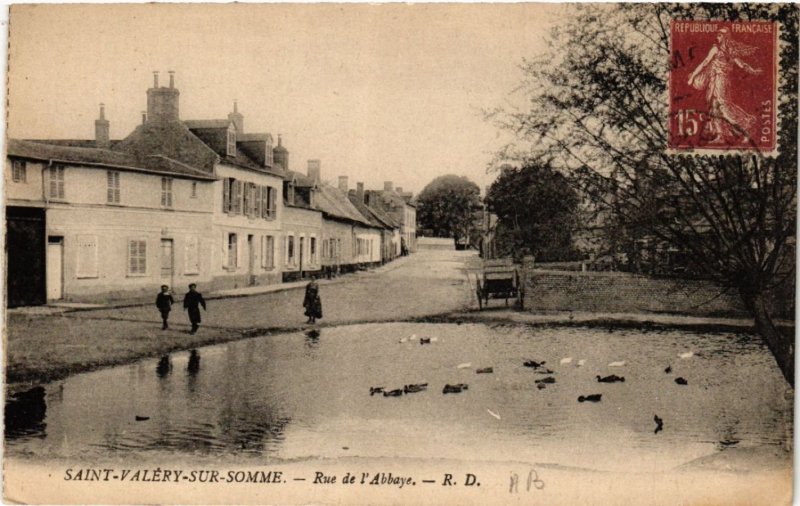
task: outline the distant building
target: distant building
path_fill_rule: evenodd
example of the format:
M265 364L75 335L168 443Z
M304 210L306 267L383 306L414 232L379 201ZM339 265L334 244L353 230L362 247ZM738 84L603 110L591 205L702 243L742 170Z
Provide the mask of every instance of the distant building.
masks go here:
M413 199L413 194L409 192L403 192L401 188L394 189L392 181L385 181L383 190L371 190L366 192L370 207L378 209L391 217L394 222L400 225L400 232L402 241L410 253L417 251L416 225L416 205Z
M357 210L372 223L374 227L381 230L381 262L384 263L392 260L401 254L400 227L390 216L378 208L370 207L368 196L364 190L364 184L358 181L356 190L349 190L348 197Z
M284 186L283 242L281 247L284 253L283 276L284 281L295 280L321 273L322 268L321 247L322 235L322 212L316 208L316 193L318 192L319 160L309 160L309 176L290 170L285 170ZM286 156L282 163L288 163L288 152L279 144L279 148L285 151ZM315 176L314 167L318 170Z

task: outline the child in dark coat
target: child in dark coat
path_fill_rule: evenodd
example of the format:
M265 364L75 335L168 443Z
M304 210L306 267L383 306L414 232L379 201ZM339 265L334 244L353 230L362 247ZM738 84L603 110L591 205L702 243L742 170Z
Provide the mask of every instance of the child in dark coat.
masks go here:
M189 290L184 297L183 306L185 310L188 310L188 314L191 325L191 329L190 334L195 334L201 322L201 315L199 307L201 305L205 311L206 309L206 304L202 294L196 291L196 284L193 283L189 285Z
M316 281L316 277L312 277L311 282L307 285L303 304L305 310L305 314L308 318L307 323L316 323L316 318L322 318L322 306L321 299L319 295L319 286Z
M168 320L172 305L174 304L174 300L169 291L169 287L166 285L161 285L161 292L157 295L156 302L156 306L160 312L163 324L162 326L162 330L168 329Z

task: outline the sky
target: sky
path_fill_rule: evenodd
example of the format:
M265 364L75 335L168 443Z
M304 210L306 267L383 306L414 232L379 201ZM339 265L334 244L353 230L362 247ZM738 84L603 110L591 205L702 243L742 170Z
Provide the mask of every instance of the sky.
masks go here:
M308 159L321 159L323 180L334 181L347 174L351 188L360 180L369 189L382 188L385 180L416 194L437 175L453 174L466 176L483 188L496 177L485 170L494 153L510 138L484 119L482 111L510 103L524 103L524 98L511 93L522 78L521 61L545 52L545 35L566 11L559 4L390 4L378 5L356 4L227 4L63 5L45 4L36 6L12 5L10 16L8 84L8 136L16 138L92 138L100 102L104 103L112 138L124 138L141 120L141 111L146 110L146 89L152 85L154 69L160 71L160 85L168 83L167 70L175 71L182 120L226 118L236 99L248 133L282 134L284 146L290 151L290 169L305 172Z

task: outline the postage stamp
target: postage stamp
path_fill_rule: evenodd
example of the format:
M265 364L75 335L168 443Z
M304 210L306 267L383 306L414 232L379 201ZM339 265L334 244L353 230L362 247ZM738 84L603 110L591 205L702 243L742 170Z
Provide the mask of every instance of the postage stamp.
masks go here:
M777 153L777 109L776 105L778 52L778 24L774 22L756 21L744 22L675 20L670 24L671 62L669 81L669 152L679 154L759 151L764 154Z

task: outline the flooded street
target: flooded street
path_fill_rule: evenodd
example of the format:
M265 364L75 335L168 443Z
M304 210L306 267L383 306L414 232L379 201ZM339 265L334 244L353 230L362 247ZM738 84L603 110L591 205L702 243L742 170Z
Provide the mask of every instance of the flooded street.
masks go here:
M253 459L262 463L346 457L448 459L494 462L517 461L608 471L660 472L728 449L770 446L781 448L792 438L792 398L771 356L757 338L739 334L649 330L470 324L375 323L318 329L318 334L297 332L248 339L88 373L45 385L43 395L33 392L24 405L7 407L7 454L12 457L87 459L119 458L134 462L172 458L187 462ZM370 387L382 387L387 391L427 382L426 390L396 396L370 395ZM522 365L527 360L545 361L552 375ZM444 385L468 384L461 393L443 394ZM599 383L595 376L624 376L625 382ZM578 402L578 397L602 393L601 402ZM655 415L663 420L663 430L655 434ZM489 367L492 373L477 374L476 369ZM550 376L555 383L535 383ZM430 344L420 344L420 338L431 338Z

